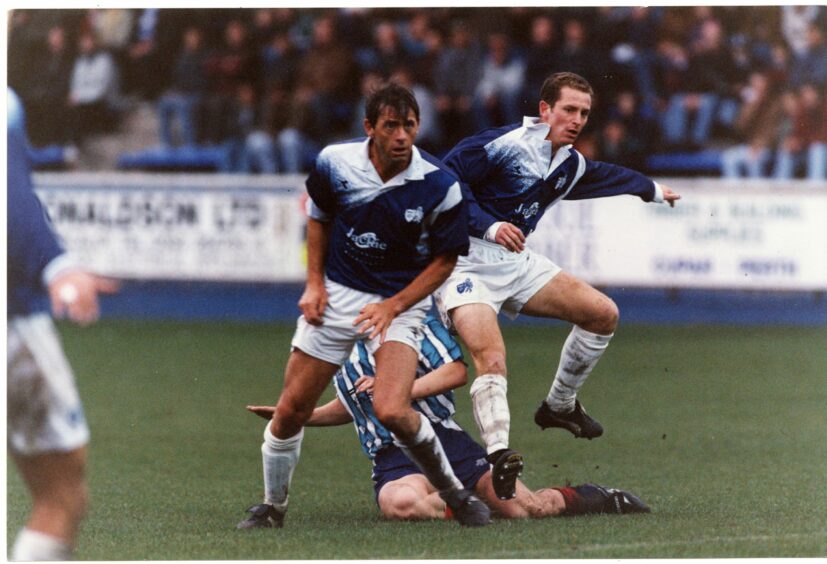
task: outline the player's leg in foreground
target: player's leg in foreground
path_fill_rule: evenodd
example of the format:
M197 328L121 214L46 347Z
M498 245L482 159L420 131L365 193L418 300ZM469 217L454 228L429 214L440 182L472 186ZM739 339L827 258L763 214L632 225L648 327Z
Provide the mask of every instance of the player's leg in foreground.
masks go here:
M18 535L11 553L11 561L70 560L78 528L87 508L88 490L85 479L86 447L66 452L53 452L30 456L14 455L16 464L32 496L33 503L32 512L24 528Z
M519 453L509 448L510 413L507 400L506 359L505 345L498 325L496 312L488 304L473 303L460 306L451 311L453 324L464 341L472 357L477 375L470 389L474 417L487 453L487 459L492 465L494 489L500 499L509 499L515 496L515 483L523 468L523 458Z
M587 414L576 397L578 392L606 349L617 325L619 315L617 307L612 300L586 283L565 272L561 272L526 302L520 312L532 316L557 318L575 324L565 342L555 377L548 395L535 413L535 421L541 428L558 427L568 430L576 437L591 439L603 435L603 427Z
M295 347L289 358L285 372L284 386L277 404L273 419L265 427L262 454L264 485L264 502L247 509L251 516L237 525L238 529L282 527L288 503L288 497L292 476L298 462L303 434L303 425L309 418L318 400L339 366L316 358Z
M376 377L373 394L373 402L376 415L380 422L392 432L400 448L420 469L451 508L457 520L464 526L484 526L490 522L490 512L487 506L464 487L454 473L443 448L429 420L411 408L411 389L415 375L417 359L417 351L406 344L396 341L388 341L376 351Z

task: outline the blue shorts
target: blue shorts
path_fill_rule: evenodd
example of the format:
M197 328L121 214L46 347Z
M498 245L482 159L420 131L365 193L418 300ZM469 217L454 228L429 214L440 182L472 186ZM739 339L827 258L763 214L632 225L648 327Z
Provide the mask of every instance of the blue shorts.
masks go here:
M455 473L466 489L473 490L477 482L489 469L489 464L486 459L486 451L469 436L465 431L449 429L437 423L431 423L443 447ZM381 488L388 483L412 474L422 474L421 470L395 445L390 445L382 448L375 456L372 478L374 482L374 489L377 500Z

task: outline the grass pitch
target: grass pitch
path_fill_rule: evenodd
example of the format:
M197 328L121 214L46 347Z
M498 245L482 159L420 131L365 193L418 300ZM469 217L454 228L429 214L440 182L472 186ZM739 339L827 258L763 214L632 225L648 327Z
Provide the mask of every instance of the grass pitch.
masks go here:
M588 481L633 490L653 507L652 515L497 522L488 528L465 530L451 522L397 523L381 521L373 499L368 460L360 453L352 426L307 430L291 493L291 505L284 530L237 532L232 527L261 496L260 444L263 422L243 410L244 404L275 401L293 326L104 322L87 330L61 325L65 348L77 375L93 436L89 472L93 504L81 532L76 557L82 560L302 559L563 558L808 557L827 555L827 329L821 328L622 327L580 395L591 414L603 423L607 434L594 441L576 440L561 430L538 431L531 418L540 399L546 394L567 329L559 325L509 326L505 331L509 349L512 446L527 457L523 480L532 488ZM8 542L25 520L29 500L17 474L8 463ZM466 386L457 393L459 421L476 437Z

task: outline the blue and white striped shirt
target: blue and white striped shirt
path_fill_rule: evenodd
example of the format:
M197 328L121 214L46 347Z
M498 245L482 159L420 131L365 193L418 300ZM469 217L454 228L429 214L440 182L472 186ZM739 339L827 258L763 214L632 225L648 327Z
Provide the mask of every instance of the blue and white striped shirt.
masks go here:
M334 380L337 396L352 416L360 444L368 457L373 459L378 451L385 446L393 444L391 433L379 422L373 409L372 398L365 392L355 393L355 382L362 376L374 377L375 373L375 361L361 340L355 346L350 358L335 376ZM421 337L416 378L421 377L447 363L463 360L461 348L448 331L435 317L427 316L421 328ZM453 390L412 401L413 408L427 416L431 421L453 429L461 429L453 420L455 409Z
M645 201L658 200L659 190L654 182L643 175L627 168L588 159L569 145L553 149L546 137L550 127L538 119L526 117L522 124L517 123L498 128L487 129L462 141L445 156L443 162L462 182L463 195L469 204L469 235L482 239L491 225L504 221L514 224L527 236L534 231L540 219L547 209L562 199L577 200L626 194L637 195Z
M406 287L437 255L451 253L466 254L469 245L467 209L458 181L437 159L414 147L409 167L387 182L382 181L369 157L369 139L344 142L328 146L318 156L306 182L309 197L308 215L315 220L332 223L325 267L326 274L331 280L360 291L390 297Z

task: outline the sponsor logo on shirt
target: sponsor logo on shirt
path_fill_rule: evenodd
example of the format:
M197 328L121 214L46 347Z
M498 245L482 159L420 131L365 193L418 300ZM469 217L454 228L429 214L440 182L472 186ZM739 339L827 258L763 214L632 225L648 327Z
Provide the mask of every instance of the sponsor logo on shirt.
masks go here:
M346 235L356 246L362 249L378 249L383 250L387 249L387 244L380 241L376 234L372 232L368 232L356 235L353 228L351 228Z
M567 176L566 175L562 175L557 181L554 188L555 191L559 190L565 186L567 180Z
M406 209L404 216L405 220L410 223L417 223L421 222L424 216L423 208L420 206L415 209Z
M526 220L538 214L539 210L539 202L535 202L528 206L527 207L523 204L519 204L521 205L514 211L518 215L522 215Z
M456 286L457 292L461 294L469 292L473 289L473 284L469 277L465 280Z

